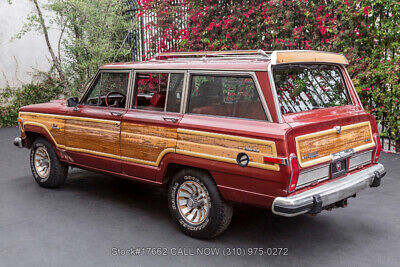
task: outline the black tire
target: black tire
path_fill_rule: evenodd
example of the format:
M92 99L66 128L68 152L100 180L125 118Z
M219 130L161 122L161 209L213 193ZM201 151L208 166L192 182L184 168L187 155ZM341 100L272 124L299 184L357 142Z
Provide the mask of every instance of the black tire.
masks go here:
M31 149L30 156L30 160L31 170L35 180L41 187L48 188L56 188L60 186L64 183L68 173L68 166L61 162L58 157L52 146L46 139L42 138L37 138L33 143ZM45 177L40 176L35 166L35 155L38 149L46 150L48 155L50 164L48 168L49 168L48 175Z
M200 239L208 239L216 237L225 231L228 227L231 221L233 210L232 206L224 200L220 194L214 181L210 175L204 171L188 168L182 170L175 174L170 183L168 189L168 200L170 212L173 218L182 232L189 236ZM207 202L209 209L208 213L205 217L204 221L193 224L184 217L179 209L178 192L185 182L194 182L201 186L203 194L207 197ZM187 201L186 199L182 201ZM187 207L189 208L189 203Z

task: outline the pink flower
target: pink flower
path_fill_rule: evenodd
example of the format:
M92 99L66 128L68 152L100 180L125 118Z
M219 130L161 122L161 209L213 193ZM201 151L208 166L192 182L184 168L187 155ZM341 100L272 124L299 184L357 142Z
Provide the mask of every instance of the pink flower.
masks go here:
M329 27L323 26L321 27L320 28L320 33L323 35L327 33L327 28Z
M371 7L370 6L366 6L363 10L363 13L368 16L369 14L369 9L371 9Z

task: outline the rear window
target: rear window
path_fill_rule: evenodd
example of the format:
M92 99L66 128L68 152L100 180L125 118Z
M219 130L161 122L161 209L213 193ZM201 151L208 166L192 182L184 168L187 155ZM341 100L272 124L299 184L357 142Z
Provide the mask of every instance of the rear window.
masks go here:
M206 75L193 75L191 79L191 83L188 108L187 113L219 116L240 118L260 120L266 120L266 116L255 84L251 77L220 76Z
M285 114L324 108L353 104L352 103L339 67L332 65L311 64L303 65L299 64L297 65L284 65L274 67L273 74L282 113Z

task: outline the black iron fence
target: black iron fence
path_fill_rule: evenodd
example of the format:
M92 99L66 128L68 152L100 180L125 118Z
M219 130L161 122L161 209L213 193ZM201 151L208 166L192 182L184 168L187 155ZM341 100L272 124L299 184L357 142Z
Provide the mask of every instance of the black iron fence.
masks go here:
M157 28L152 26L153 24L157 24L158 22L157 14L150 10L139 16L137 16L140 7L137 0L127 0L127 10L126 12L127 18L133 20L133 29L129 32L125 41L129 46L130 53L126 55L126 61L140 61L153 56L155 52L159 52L175 50L179 48L179 42L174 38L163 39L162 34ZM175 0L169 3L170 5L174 5L176 13L174 21L172 22L178 29L182 29L186 27L188 14L187 9L182 0Z
M143 20L141 17L137 17L138 12L140 7L137 0L126 0L127 6L126 15L127 19L133 20L133 26L131 31L127 35L125 41L129 48L129 53L125 57L125 61L141 61L145 54L145 50L144 43L145 45Z
M381 134L380 134L382 149L384 152L399 153L400 151L400 145L399 140L400 132L397 130L393 131L390 127L384 126L387 124L385 123L387 119L386 114L383 114L379 124L378 122L378 127Z

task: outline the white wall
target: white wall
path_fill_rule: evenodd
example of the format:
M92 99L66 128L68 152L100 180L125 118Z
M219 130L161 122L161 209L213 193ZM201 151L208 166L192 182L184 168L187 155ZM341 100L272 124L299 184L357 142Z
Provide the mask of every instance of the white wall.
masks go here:
M23 83L32 81L32 77L31 73L33 69L38 69L44 71L48 71L50 65L48 59L50 57L47 48L43 35L34 31L26 34L21 39L9 40L20 31L25 21L26 16L34 9L33 3L29 0L12 0L13 4L9 5L6 0L0 0L0 88L2 88L8 83L12 86L17 86ZM51 42L54 44L52 49L56 49L57 39L57 30L51 30L50 33Z

